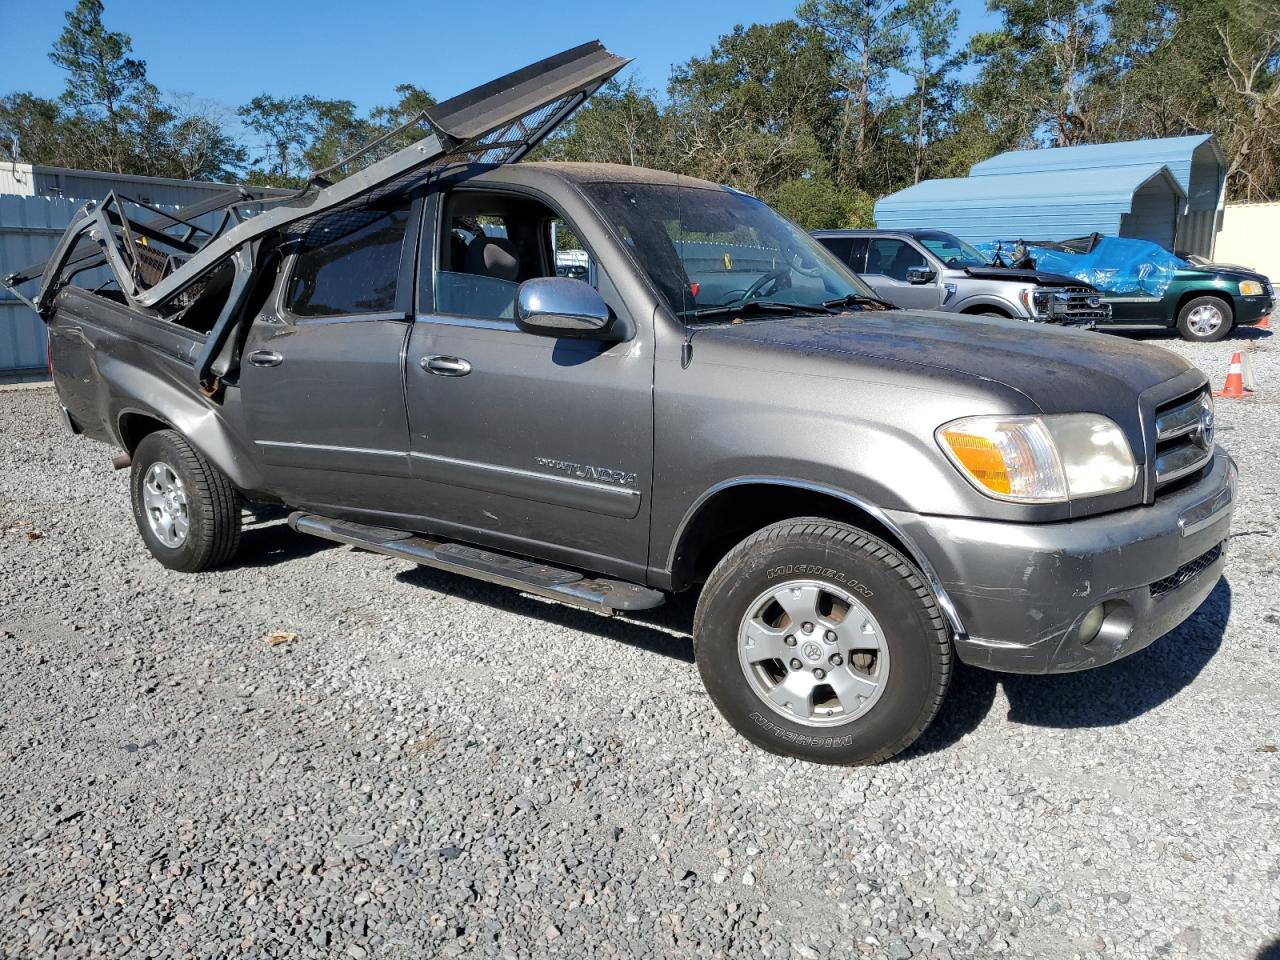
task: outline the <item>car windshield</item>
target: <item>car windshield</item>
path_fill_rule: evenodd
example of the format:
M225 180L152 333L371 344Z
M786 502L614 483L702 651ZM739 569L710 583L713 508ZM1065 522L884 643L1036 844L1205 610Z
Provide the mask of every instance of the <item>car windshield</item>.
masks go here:
M947 267L956 268L986 266L990 265L990 261L975 248L957 237L941 231L915 233L914 237Z
M877 305L874 295L816 241L759 200L728 188L625 182L585 182L581 187L596 203L676 314L687 321L714 317L773 316Z

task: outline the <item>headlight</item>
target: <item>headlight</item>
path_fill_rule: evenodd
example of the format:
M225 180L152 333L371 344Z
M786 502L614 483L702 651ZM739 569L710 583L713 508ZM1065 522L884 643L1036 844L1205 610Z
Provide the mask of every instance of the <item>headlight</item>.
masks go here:
M1263 294L1264 290L1263 286L1260 282L1254 281L1243 281L1239 283L1239 291L1242 296L1259 296Z
M1040 312L1037 308L1034 288L1024 288L1019 291L1019 297L1022 304L1031 316L1035 316Z
M937 441L960 470L980 491L1000 499L1021 502L1054 502L1124 491L1133 486L1137 473L1132 451L1120 428L1110 419L1096 414L1067 414L1061 415L1003 417L985 416L965 418L944 425L936 430Z

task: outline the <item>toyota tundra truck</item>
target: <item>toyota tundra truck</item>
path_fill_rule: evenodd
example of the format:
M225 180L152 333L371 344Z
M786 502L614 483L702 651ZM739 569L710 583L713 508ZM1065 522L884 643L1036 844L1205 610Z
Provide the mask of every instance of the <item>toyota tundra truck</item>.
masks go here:
M422 119L430 134L391 155L349 158L346 171L321 171L293 197L239 194L169 214L114 194L81 210L48 262L7 277L47 322L56 392L69 430L120 449L140 538L157 561L176 571L201 572L233 561L246 502L285 505L294 530L613 615L655 607L675 593L697 594L691 634L698 669L713 702L737 733L767 750L830 764L880 762L915 742L940 709L957 660L998 671L1045 673L1095 668L1146 647L1184 621L1212 591L1222 572L1237 480L1232 459L1214 443L1213 402L1203 373L1167 351L1069 328L889 309L815 239L750 195L689 177L631 167L518 161L625 61L589 43L433 107ZM557 275L559 249L582 250L580 277ZM523 656L537 656L537 632L519 640Z

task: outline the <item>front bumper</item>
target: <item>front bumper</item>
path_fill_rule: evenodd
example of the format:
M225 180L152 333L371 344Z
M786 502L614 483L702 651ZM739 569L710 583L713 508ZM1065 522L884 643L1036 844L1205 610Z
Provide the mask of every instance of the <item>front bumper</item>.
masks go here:
M1242 325L1252 325L1258 323L1264 317L1270 315L1274 307L1273 297L1266 295L1255 297L1238 296L1236 300L1235 323Z
M1090 518L1047 524L1018 524L893 512L890 516L928 559L966 634L957 639L957 653L966 663L995 670L1023 673L1067 672L1097 667L1140 650L1184 621L1206 598L1220 579L1236 489L1236 465L1219 447L1205 476L1196 484L1161 497L1155 504ZM1102 604L1106 615L1101 629L1091 641L1081 642L1079 630L1088 613Z

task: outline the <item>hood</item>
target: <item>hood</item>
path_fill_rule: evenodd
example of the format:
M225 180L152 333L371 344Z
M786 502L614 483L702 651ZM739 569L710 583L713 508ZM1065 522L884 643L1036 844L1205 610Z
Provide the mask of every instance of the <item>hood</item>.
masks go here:
M1238 283L1242 281L1257 281L1265 286L1270 282L1267 276L1255 271L1241 266L1218 264L1207 264L1203 265L1190 265L1177 269L1176 278L1182 280L1192 280L1204 278L1210 278Z
M1092 331L997 318L933 312L863 311L832 316L753 319L741 324L697 328L694 335L694 362L718 362L799 375L843 376L886 383L886 402L893 402L892 387L897 383L945 392L971 393L975 388L1001 399L1014 413L1098 412L1110 417L1131 434L1141 429L1137 422L1139 393L1191 370L1191 363L1166 350Z
M973 278L1026 283L1031 283L1045 287L1073 286L1094 289L1091 285L1070 276L1028 269L992 267L967 267L964 272Z

